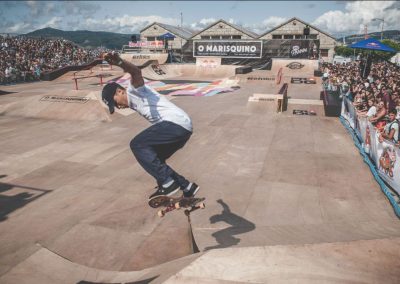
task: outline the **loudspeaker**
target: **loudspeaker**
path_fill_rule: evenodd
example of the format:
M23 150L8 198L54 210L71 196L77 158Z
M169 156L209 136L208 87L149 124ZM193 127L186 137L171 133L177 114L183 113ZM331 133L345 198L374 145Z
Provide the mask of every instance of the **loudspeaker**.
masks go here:
M303 31L303 34L307 36L310 35L310 28L307 26L306 26Z
M137 42L140 38L140 36L136 35L132 35L131 37L131 41L135 43L137 43Z

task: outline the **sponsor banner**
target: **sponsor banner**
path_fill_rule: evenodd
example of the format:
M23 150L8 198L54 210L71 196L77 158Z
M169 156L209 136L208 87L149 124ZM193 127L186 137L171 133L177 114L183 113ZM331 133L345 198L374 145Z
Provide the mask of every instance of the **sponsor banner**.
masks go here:
M290 58L303 58L307 59L318 58L319 50L319 42L317 39L316 41L312 40L292 40L290 44L290 55L289 53Z
M379 175L383 180L393 188L396 192L400 194L400 148L390 141L384 140L379 141L380 133L378 129L363 116L358 117L354 107L349 99L344 96L342 106L342 117L346 119L354 130L362 143L364 150L368 154L375 165Z
M39 100L42 101L58 102L69 103L85 103L90 100L88 97L84 97L68 96L46 95L48 96L44 96Z
M193 43L193 57L213 57L236 58L261 58L262 54L262 41L200 41L202 40L196 41L196 39Z
M216 68L220 66L221 64L221 58L210 58L206 57L206 58L199 57L197 58L196 59L196 66L207 68Z
M129 43L129 47L163 47L164 45L163 41L146 41L134 42L130 41Z

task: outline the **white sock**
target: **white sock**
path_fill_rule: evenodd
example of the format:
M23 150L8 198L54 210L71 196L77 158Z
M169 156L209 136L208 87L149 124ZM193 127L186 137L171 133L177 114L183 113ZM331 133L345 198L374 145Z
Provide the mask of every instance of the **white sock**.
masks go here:
M188 183L190 184L183 190L187 192L188 191L189 191L192 185L192 183Z
M173 184L174 180L172 179L169 180L169 181L163 184L163 187L166 188Z

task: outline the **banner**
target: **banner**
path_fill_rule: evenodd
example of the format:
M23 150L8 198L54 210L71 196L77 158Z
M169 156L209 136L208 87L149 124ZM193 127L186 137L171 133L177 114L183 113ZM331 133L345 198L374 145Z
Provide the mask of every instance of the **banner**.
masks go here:
M388 184L400 195L400 148L392 142L387 140L379 141L380 133L373 124L368 121L366 117L362 116L358 117L351 101L344 95L342 106L342 117L347 120L359 138L362 143L364 150L368 154L375 165L380 177Z
M262 41L229 41L231 40L223 41L204 41L194 40L193 43L193 57L213 57L236 58L261 58L262 54Z
M129 47L163 47L164 45L163 41L143 41L135 42L129 41Z
M318 58L319 50L319 41L317 40L291 40L290 45L290 52L289 57L292 58L317 59Z

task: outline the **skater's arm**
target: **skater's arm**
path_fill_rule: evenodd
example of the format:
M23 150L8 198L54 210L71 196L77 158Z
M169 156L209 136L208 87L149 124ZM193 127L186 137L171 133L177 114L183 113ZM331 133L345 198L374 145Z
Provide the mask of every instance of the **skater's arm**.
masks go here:
M127 61L122 59L118 54L119 53L107 53L103 55L104 60L113 65L115 65L121 67L124 71L125 72L130 74L131 76L131 84L136 88L140 87L144 85L144 80L142 76L141 69L136 66L133 64Z

